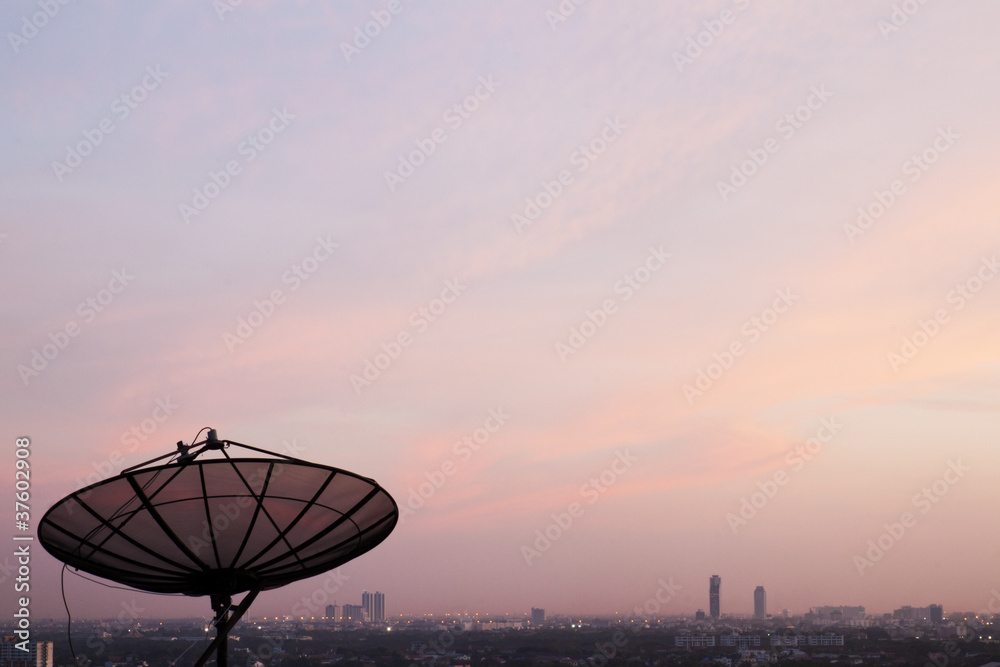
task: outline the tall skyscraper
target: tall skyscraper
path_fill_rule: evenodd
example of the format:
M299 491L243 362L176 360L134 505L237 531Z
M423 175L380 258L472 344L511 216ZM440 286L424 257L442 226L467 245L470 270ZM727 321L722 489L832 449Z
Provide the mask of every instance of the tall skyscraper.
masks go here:
M331 605L327 605L325 611L325 618L329 620L338 620L337 612L338 608L336 604Z
M710 579L709 604L711 617L716 619L720 618L720 600L721 578L719 575L712 575Z
M362 595L362 606L365 622L375 622L380 623L385 621L385 597L383 593L377 591L373 594L363 590Z
M757 619L762 620L766 618L766 594L763 586L757 586L754 592L754 617Z

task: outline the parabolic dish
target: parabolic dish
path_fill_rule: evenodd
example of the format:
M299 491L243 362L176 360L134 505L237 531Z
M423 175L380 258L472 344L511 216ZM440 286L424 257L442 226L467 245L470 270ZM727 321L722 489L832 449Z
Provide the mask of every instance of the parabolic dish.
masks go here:
M297 460L228 457L223 459L194 460L125 472L70 494L48 510L38 527L38 538L48 552L76 569L145 591L191 595L232 595L253 589L271 589L330 570L374 548L387 537L397 523L398 509L392 497L374 481L343 470Z

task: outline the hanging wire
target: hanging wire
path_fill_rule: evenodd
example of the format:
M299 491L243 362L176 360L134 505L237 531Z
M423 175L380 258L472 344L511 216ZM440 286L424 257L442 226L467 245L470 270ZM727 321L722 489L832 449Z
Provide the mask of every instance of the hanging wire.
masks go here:
M78 667L84 667L74 648L71 633L71 627L72 619L65 590L65 574L69 565L64 563L61 572L61 585L62 597L67 616L67 636L69 647L75 663ZM135 591L133 588L108 584L81 574L75 570L69 570L69 572L84 580L112 589ZM168 663L172 667L176 664L184 654L196 645L204 643L208 637L208 628L205 637L195 642L191 642L179 655ZM146 594L173 597L184 597L178 594L141 591ZM217 621L213 618L210 622L210 628L217 628Z
M69 565L64 562L59 577L59 586L62 594L63 606L66 610L66 637L73 660L77 667L84 667L73 645L73 617L69 609L69 602L66 598L66 571ZM109 588L126 591L133 591L136 589L125 586L117 586L85 576L75 569L71 573L85 580ZM106 519L109 523L124 516L129 513L128 507L137 497L125 501ZM223 616L234 607L231 600L223 613L210 620L209 628L218 628ZM205 638L193 643L167 664L173 667L181 657L195 646L205 641L208 637L208 627ZM187 454L188 449L182 450L178 448L168 459L164 467L168 466ZM144 493L156 480L164 468L160 467L142 486L141 489ZM105 525L101 524L90 530L84 537L79 548L83 548L83 543L98 533ZM197 432L188 448L193 447L202 433L213 428L207 425ZM141 591L150 595L160 595L172 597L179 597L174 593L159 593L151 591ZM227 441L222 451L224 458L230 458L225 449L230 445ZM294 457L279 455L286 459L297 460ZM244 444L249 449L264 451Z
M133 501L138 500L138 495L127 500L106 519L109 523L114 520L119 518L128 512L127 508ZM160 467L142 486L141 489L144 492L153 484L160 475L164 468ZM80 546L81 549L84 542L89 540L106 526L99 524L83 537ZM179 450L169 456L166 467L184 454ZM191 441L193 445L197 440L201 433L211 429L213 427L204 427L196 433L195 438Z
M88 577L75 570L70 570L71 573L80 578L107 588L136 592L136 588L108 584L99 580ZM173 597L181 597L181 594L146 591L141 591L142 593L150 595L155 595Z
M196 435L191 441L191 446L195 446L194 445L197 441L199 436L204 432L213 428L211 427L203 427L203 428L199 430L196 434Z
M67 639L74 662L78 667L83 667L73 645L71 629L72 619L65 590L65 574L69 565L64 563L61 570L60 583L62 598L67 615ZM85 576L75 570L71 572L80 578L105 587L120 590L135 590L131 588L108 584ZM121 517L127 512L127 508L134 498L126 501L108 518L109 522ZM144 493L162 472L162 468L154 473L141 488ZM98 525L87 534L81 542L80 547L82 548L83 543L95 535L104 525ZM166 466L181 455L181 451L176 451L168 460ZM211 427L203 427L196 435L193 444L199 435ZM154 595L172 596L174 594L147 592Z
M61 572L61 586L62 598L67 615L67 635L70 651L74 659L74 663L79 667L81 667L81 664L75 652L73 645L71 633L71 616L65 592L65 578L64 576L68 565L64 563Z
M169 667L173 667L182 656L188 651L195 646L204 642L208 637L208 631L206 630L205 637L197 641L190 643L188 647L183 650L177 657L168 663Z

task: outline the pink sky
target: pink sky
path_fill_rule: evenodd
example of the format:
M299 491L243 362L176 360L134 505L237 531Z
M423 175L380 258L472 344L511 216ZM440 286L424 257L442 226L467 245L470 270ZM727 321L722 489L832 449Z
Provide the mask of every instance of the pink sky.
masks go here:
M109 475L163 453L208 425L222 437L276 450L292 442L300 457L376 478L407 511L401 526L376 550L341 568L343 582L329 601L358 603L362 590L382 590L390 613L627 613L654 596L662 578L683 587L662 614L707 608L708 576L722 575L722 611L749 613L755 585L767 589L769 612L843 603L881 612L906 604L979 611L999 585L1000 538L990 519L1000 480L997 449L1000 213L996 26L1000 7L986 0L922 5L904 20L891 2L822 2L794 8L773 0L582 5L559 21L557 1L489 6L402 1L388 23L348 60L344 48L389 2L348 9L249 0L220 18L209 2L182 2L163 7L63 5L36 33L26 28L40 5L18 0L0 10L7 41L0 63L4 88L0 153L3 389L4 494L12 493L15 438L31 437L32 522L98 470ZM68 576L67 592L74 617L115 616L132 599L148 617L208 615L209 602L114 591ZM57 562L35 545L31 600L35 617L62 617ZM260 595L251 615L291 614L325 585L322 576ZM13 584L5 566L0 573L5 613ZM876 562L866 555L880 539L891 547ZM90 154L67 162L67 146ZM0 533L11 543L13 516Z

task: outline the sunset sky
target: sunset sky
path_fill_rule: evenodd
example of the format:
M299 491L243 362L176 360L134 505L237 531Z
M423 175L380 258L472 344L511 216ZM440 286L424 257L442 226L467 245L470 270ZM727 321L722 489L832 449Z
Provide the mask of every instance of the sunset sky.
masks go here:
M5 45L0 48L0 240L4 518L0 538L13 544L14 440L31 437L31 530L50 506L79 487L168 452L207 425L226 438L352 471L377 480L398 501L403 520L382 546L340 569L340 584L321 576L260 595L249 616L297 613L304 597L357 604L364 590L385 592L388 614L469 613L627 614L654 597L663 580L681 587L662 615L708 609L708 576L722 576L722 613L751 613L754 586L765 586L771 613L823 605L864 605L870 613L940 602L947 611L984 609L1000 584L1000 538L995 519L1000 492L1000 202L999 4L990 0L955 2L716 0L709 2L457 2L382 0L366 4L214 0L145 4L15 0L0 8ZM170 598L110 589L67 574L67 597L74 617L114 617L132 600L145 617L210 615L208 599ZM34 617L64 618L57 562L35 542L30 599ZM12 547L0 550L3 613L10 611L16 562Z

